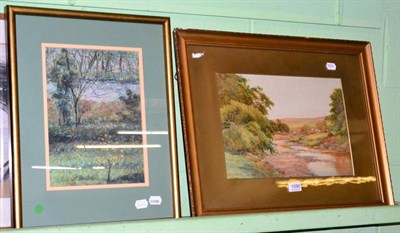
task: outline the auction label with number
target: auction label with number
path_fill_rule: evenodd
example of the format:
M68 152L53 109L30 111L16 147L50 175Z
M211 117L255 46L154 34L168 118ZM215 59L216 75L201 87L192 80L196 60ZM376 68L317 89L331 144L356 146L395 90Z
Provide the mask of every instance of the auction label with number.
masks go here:
M140 200L136 200L135 205L136 208L139 209L144 209L148 207L148 203L146 199L142 199Z
M301 192L302 190L302 186L300 182L296 182L292 183L288 183L288 188L289 192Z
M161 196L150 196L149 201L150 205L161 205L162 201L162 200Z

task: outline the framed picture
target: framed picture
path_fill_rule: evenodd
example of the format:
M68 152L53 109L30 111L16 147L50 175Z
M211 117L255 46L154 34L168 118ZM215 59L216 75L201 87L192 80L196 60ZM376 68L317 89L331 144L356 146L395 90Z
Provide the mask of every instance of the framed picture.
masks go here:
M0 119L0 180L0 229L12 227L12 172L10 146L10 141L11 137L10 133L9 108L9 85L7 67L6 44L6 29L5 25L4 14L0 14L0 80L1 84L0 95L1 112Z
M187 161L189 174L192 215L196 216L290 210L356 206L389 205L394 204L373 64L370 43L363 42L248 34L187 29L176 29L174 33L181 106Z
M10 42L11 84L13 148L15 169L16 227L23 227L179 217L179 196L177 184L177 167L171 60L170 29L169 18L163 17L99 13L9 6L8 11Z

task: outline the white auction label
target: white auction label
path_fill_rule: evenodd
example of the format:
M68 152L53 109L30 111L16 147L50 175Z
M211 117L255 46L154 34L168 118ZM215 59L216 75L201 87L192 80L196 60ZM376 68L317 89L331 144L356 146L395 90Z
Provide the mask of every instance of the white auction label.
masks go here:
M146 199L142 199L140 200L136 200L135 205L136 208L139 209L144 209L148 207L148 201Z
M192 53L192 58L197 59L203 57L205 53L203 52L199 52L197 53Z
M291 183L288 183L288 188L289 192L301 192L302 190L302 186L300 182L295 182Z
M328 62L327 64L326 62L326 69L328 70L332 70L333 71L337 69L335 68L337 68L335 63Z
M149 201L150 205L161 205L162 201L162 200L161 196L150 196Z

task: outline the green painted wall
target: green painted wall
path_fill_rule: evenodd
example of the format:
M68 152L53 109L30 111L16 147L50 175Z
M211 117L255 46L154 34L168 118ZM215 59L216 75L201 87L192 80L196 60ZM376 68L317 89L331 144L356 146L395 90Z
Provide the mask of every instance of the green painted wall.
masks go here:
M400 201L400 160L399 135L400 102L400 0L230 0L138 0L0 0L0 12L4 11L4 6L11 5L30 6L131 14L167 16L171 18L171 28L190 28L298 36L371 41L373 48L373 54L390 165L396 201ZM192 231L227 232L256 232L305 230L311 232L339 233L352 232L369 232L373 233L400 232L400 207L353 208L309 211L299 211L275 213L193 218L187 217L189 213L182 135L178 127L178 146L182 195L182 219L157 220L44 228L25 229L11 232L148 232L188 232ZM178 110L176 121L180 121Z

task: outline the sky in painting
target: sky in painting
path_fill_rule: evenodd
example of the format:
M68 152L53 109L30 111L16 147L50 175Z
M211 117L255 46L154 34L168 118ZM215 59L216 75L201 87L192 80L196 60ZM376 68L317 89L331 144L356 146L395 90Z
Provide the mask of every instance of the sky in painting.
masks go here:
M282 76L261 75L243 74L241 75L248 80L248 84L252 87L260 86L264 91L264 92L274 103L274 104L269 113L269 119L302 118L308 118L323 117L329 115L330 104L330 96L334 89L338 88L342 88L340 78L326 78L304 77Z

